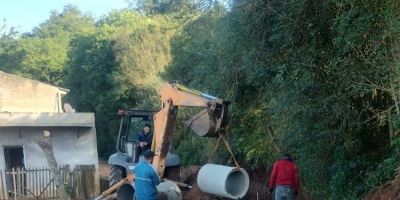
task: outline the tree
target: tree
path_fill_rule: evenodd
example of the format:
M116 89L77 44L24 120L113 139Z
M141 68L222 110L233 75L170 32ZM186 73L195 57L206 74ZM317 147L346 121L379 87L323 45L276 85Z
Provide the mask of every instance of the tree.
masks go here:
M197 11L197 6L199 3L198 1L188 0L143 0L135 1L135 0L129 2L131 8L137 12L149 15L160 14L164 14L179 13L191 11Z
M129 10L124 10L111 13L99 21L96 33L78 38L73 41L73 47L69 56L68 66L69 70L66 85L71 90L69 98L79 111L95 111L96 119L100 155L107 157L114 152L114 143L116 139L119 120L116 116L118 109L131 109L131 108L152 110L159 107L157 92L161 82L160 74L170 61L169 41L174 33L174 22L161 16L148 17L139 15Z
M66 189L62 180L62 178L61 174L59 170L59 167L56 161L54 154L53 145L51 137L51 133L47 130L43 130L43 137L37 140L37 143L42 150L46 158L49 167L51 172L54 179L54 182L56 186L57 190L57 196L61 199L65 200L69 200L70 196L67 194Z
M18 33L15 29L14 27L8 27L5 19L4 18L3 23L0 24L0 41L3 41L13 39Z
M1 70L56 85L63 85L63 81L65 76L65 69L69 48L70 41L76 36L88 34L94 30L94 20L90 17L82 14L76 7L70 6L66 6L62 13L53 12L48 20L37 27L30 33L26 33L22 34L21 38L12 40L1 40L0 43L1 48L0 53Z

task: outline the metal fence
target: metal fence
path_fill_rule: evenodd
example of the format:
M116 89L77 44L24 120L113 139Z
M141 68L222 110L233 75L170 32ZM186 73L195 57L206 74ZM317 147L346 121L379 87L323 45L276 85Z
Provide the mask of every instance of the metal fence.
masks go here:
M49 168L45 167L36 167L34 168L14 168L10 170L0 170L0 200L35 199L57 199L57 188L52 174ZM74 199L85 199L90 198L96 195L95 170L94 165L84 165L76 166L72 173L70 172L69 165L59 167L62 180L71 196Z

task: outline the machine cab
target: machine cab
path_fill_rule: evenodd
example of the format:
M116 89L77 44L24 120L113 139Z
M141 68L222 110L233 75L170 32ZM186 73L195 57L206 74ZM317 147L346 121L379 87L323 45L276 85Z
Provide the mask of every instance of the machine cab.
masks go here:
M119 110L118 114L121 118L118 136L116 144L116 148L117 152L111 155L108 160L108 164L111 166L110 179L110 186L116 184L120 180L126 176L128 171L132 171L135 165L134 161L136 156L136 138L138 133L143 130L145 124L149 124L151 126L150 133L154 133L153 130L153 117L156 112L152 111L136 110ZM179 156L175 154L168 152L165 165L171 171L171 169L179 168L180 162Z
M129 157L129 162L132 163L136 155L136 140L137 134L141 132L146 124L150 125L150 133L152 133L153 121L153 115L156 113L152 111L134 110L120 111L117 114L121 116L120 129L118 137L117 145L116 147L118 152L125 154Z

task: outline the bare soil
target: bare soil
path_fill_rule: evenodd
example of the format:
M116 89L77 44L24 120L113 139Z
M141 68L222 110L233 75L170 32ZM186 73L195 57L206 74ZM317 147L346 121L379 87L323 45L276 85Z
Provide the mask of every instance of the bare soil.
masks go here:
M256 199L263 200L273 200L272 195L269 191L269 190L267 186L267 181L269 178L269 176L271 169L267 170L263 168L260 168L252 171L248 171L250 180L250 183L248 192L244 198L245 199L258 200Z
M388 182L382 186L374 188L368 192L366 196L362 199L367 200L400 200L400 174L399 172L400 170L398 170L397 175L394 180Z
M109 176L110 171L110 167L107 162L108 161L100 160L99 163L99 175L102 177L108 178Z
M107 161L101 161L103 160L99 161L99 167L100 185L100 192L102 192L109 188L109 178L110 168L108 164L107 165Z

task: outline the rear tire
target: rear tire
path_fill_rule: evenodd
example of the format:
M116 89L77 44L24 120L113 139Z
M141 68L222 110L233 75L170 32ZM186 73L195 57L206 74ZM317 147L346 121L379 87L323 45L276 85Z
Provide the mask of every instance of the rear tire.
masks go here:
M111 168L109 180L109 185L110 187L114 185L124 178L126 177L126 173L124 168L120 166L116 165L112 165Z

